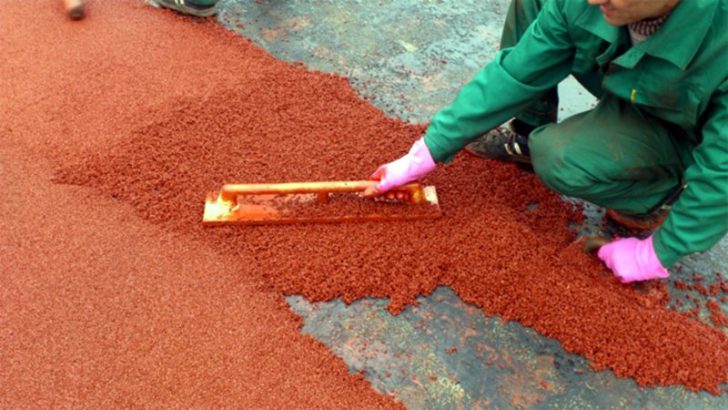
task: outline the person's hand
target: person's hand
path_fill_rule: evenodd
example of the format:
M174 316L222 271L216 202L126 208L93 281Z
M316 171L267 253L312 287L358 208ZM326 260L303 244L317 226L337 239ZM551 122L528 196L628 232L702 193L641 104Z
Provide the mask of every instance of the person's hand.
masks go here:
M408 153L404 156L392 162L381 166L369 178L380 182L370 187L364 193L365 196L373 196L380 195L392 189L420 179L437 167L425 143L423 138L419 138L413 145Z
M601 247L598 252L598 256L612 271L619 279L623 283L627 283L668 277L669 273L662 265L657 256L654 250L652 236L642 240L635 238L627 238L615 240Z

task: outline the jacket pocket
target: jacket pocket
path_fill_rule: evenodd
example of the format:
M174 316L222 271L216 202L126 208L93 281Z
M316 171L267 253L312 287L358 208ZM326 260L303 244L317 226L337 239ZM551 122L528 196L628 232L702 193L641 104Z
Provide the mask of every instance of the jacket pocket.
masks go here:
M705 105L701 102L709 97L704 95L704 89L700 85L675 76L668 76L658 72L652 71L643 74L636 88L632 89L630 95L630 100L642 109L659 118L687 129L694 128L698 122L700 113Z

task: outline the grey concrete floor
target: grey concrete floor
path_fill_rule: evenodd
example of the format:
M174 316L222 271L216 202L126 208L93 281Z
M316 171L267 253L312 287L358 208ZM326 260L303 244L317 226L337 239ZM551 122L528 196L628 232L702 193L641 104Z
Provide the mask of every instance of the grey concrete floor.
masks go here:
M479 309L464 304L451 289L441 288L395 318L386 311L386 300L362 300L348 306L339 301L312 304L300 297L288 297L289 304L305 321L304 331L326 344L356 372L362 372L377 390L397 397L410 408L704 408L709 409L728 408L728 396L716 397L679 388L639 389L632 380L615 378L610 371L593 373L583 358L566 353L558 343L516 323L503 324L498 318L485 316ZM225 26L249 38L282 60L302 62L311 69L337 73L348 77L354 89L386 113L410 122L424 122L453 99L460 87L494 56L509 0L411 0L393 1L321 0L313 2L298 0L221 0L218 20ZM675 289L674 280L692 281L693 272L702 273L708 286L718 273L725 276L728 271L728 238L724 238L713 250L686 259L670 273L672 304L683 301L682 309L693 308L688 296L706 298L695 291ZM591 107L595 100L571 79L561 85L561 119ZM585 208L590 223L585 229L590 232L598 231L604 210L589 205Z

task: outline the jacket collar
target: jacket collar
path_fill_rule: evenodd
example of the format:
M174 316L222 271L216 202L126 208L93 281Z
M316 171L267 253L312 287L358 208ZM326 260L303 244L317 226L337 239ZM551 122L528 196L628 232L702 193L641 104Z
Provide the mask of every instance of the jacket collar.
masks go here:
M705 38L714 18L719 2L714 0L681 0L662 27L654 34L635 46L630 51L618 59L619 64L629 68L634 67L645 54L666 60L684 70L694 57ZM609 25L604 19L598 8L591 6L577 18L573 23L610 43L615 43L624 39L627 28Z

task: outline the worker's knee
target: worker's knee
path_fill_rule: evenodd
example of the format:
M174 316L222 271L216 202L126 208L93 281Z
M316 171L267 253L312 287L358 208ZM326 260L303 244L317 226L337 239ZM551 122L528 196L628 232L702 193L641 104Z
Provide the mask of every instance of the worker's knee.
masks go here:
M569 142L570 138L559 131L557 126L549 125L535 129L529 137L529 149L534 171L546 186L553 190L566 195L578 196L594 184L575 156L574 147Z

